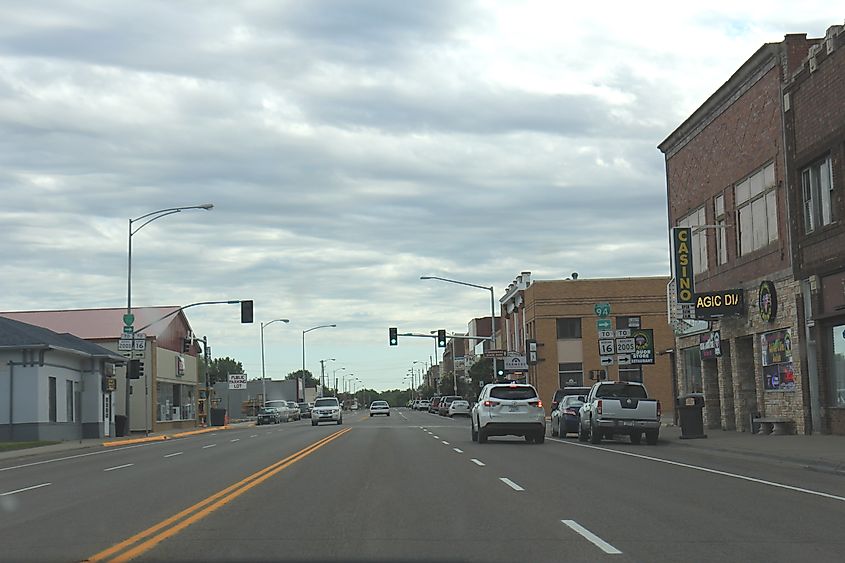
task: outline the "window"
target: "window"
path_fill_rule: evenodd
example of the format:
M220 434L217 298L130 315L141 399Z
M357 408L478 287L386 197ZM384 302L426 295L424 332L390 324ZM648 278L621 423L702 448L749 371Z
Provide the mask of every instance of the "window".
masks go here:
M581 339L581 318L561 318L556 320L557 328L557 339Z
M642 373L642 365L619 365L619 379L622 381L626 381L642 383L643 374Z
M493 398L511 400L521 400L532 399L537 397L535 390L531 387L511 387L493 387L490 391L490 397Z
M641 317L637 316L617 316L616 319L616 329L636 329L641 328Z
M824 159L802 170L803 209L805 232L809 233L814 231L817 227L830 224L832 220L831 205L831 193L833 186L831 172L831 160L829 156Z
M831 373L830 381L831 385L832 399L829 404L838 407L845 407L845 325L833 326L832 333L832 344L830 348L829 362Z
M678 227L692 227L692 244L693 272L699 272L707 271L708 265L706 231L695 227L706 225L705 211L704 205L678 221Z
M724 194L719 194L714 199L714 215L717 227L715 230L716 252L716 256L717 264L723 264L727 263L727 254L726 221L724 201Z
M703 391L701 366L700 349L697 345L693 347L683 349L684 375L686 386L686 393L702 393Z
M583 370L582 363L559 363L559 388L562 388L574 386L583 386Z
M66 380L66 419L69 423L74 421L74 403L73 384L73 380Z
M49 414L49 422L57 422L57 413L56 378L54 377L48 377L48 388L49 402L48 406Z
M777 202L774 164L770 163L734 186L737 211L738 239L738 255L745 255L763 247L778 239Z
M647 395L644 387L639 385L629 385L618 383L620 384L613 384L601 385L596 391L595 397L601 398L604 397L615 397L638 398L646 399Z

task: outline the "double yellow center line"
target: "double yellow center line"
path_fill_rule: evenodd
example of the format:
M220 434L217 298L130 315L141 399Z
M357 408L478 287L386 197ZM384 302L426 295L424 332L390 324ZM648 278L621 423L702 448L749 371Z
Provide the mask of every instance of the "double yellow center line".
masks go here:
M189 526L205 517L276 474L351 430L351 428L346 428L332 434L281 460L255 473L194 505L189 507L143 531L138 533L123 541L84 560L89 562L106 561L121 562L133 559L147 552L163 541L176 535Z

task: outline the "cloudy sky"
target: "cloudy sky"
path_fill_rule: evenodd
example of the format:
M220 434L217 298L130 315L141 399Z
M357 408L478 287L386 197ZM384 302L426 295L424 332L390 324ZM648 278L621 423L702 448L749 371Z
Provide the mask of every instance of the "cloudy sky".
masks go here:
M330 369L344 368L375 388L399 388L412 362L430 359L431 341L405 338L396 349L387 347L387 329L464 331L469 318L489 314L489 292L418 278L427 273L497 288L497 296L524 269L538 279L562 278L577 270L582 277L664 275L669 271L663 159L656 146L764 43L780 41L787 32L822 36L828 26L844 22L834 2L623 2L380 0L95 2L26 0L0 3L0 281L0 311L126 306L127 220L161 208L213 202L213 211L188 211L153 223L133 237L133 304L180 305L206 300L254 299L257 321L290 318L265 329L267 374L276 378L300 367L302 330L336 322L337 326L307 334L308 369L319 371L319 358L336 358ZM259 324L241 326L236 305L193 308L188 316L197 334L208 336L215 356L235 356L252 376L261 374Z

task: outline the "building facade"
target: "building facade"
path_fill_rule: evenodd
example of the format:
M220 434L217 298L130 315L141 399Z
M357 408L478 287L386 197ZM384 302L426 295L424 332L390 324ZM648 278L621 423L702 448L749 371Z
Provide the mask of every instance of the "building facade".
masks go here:
M532 280L530 272L522 272L508 288L506 293L500 300L503 322L502 342L506 344L509 352L526 355L526 340L535 340L537 345L537 363L528 367L528 382L537 388L548 412L553 395L558 388L570 386L589 386L600 379L638 381L645 384L651 396L660 400L664 414L671 413L674 405L670 355L664 353L673 347L673 336L667 320L666 289L669 277L597 279Z
M787 163L785 158L782 91L784 83L819 39L808 39L805 34L791 34L781 42L764 45L658 147L665 155L669 226L691 228L690 253L694 284L690 305L705 303L695 298L726 291L741 297L741 305L726 314L705 306L685 308L688 316L706 317L703 331L686 330L679 334L675 344L679 393L704 393L706 427L748 431L753 417L763 415L789 418L798 432L808 431L808 385L803 373L800 350L803 342L798 315L800 288L794 277L790 242Z
M799 332L804 345L800 365L801 372L807 374L806 382L811 428L815 431L845 434L845 195L845 62L845 33L842 25L829 27L823 41L813 44L801 65L789 78L784 88L783 99L789 194L790 225L795 276L799 284Z

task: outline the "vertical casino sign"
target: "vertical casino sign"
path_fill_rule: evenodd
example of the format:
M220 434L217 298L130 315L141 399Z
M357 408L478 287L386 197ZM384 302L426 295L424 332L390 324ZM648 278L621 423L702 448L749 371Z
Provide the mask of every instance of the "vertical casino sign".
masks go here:
M694 304L694 277L692 253L691 249L692 239L692 229L689 227L675 227L673 230L673 260L677 299L678 304Z

